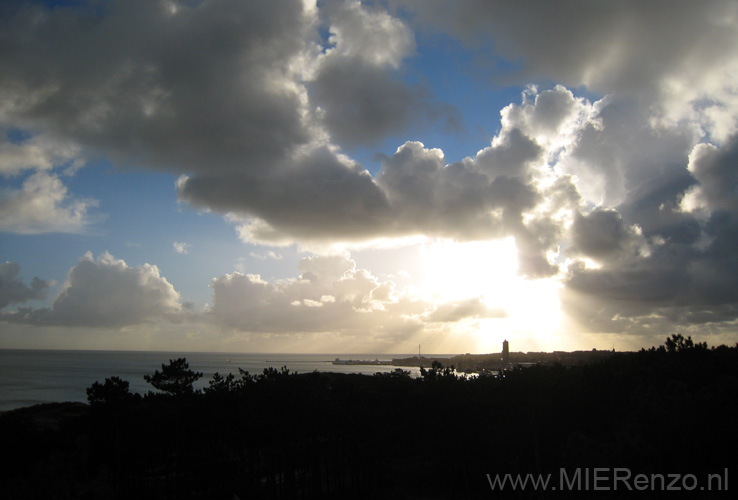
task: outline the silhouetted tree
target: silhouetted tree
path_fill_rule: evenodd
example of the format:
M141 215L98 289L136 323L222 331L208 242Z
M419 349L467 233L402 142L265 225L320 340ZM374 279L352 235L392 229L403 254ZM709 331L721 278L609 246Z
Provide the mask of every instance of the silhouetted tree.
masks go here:
M86 390L88 402L92 407L105 405L108 406L118 406L126 404L138 398L139 394L134 394L129 391L129 382L121 379L116 376L105 379L105 383L96 382Z
M676 352L694 349L707 349L707 343L705 342L695 344L691 338L691 335L685 338L680 334L671 334L673 335L665 340L665 345L668 352Z
M397 368L390 372L378 372L374 374L377 377L400 378L398 379L412 379L410 371L404 370L401 368Z
M286 366L282 366L279 370L273 367L265 368L261 374L255 377L256 381L263 382L281 380L297 374L295 372L291 372Z
M443 364L437 360L433 360L430 370L426 370L422 367L420 368L421 376L425 381L431 381L443 379L450 380L455 380L458 378L455 372L455 368L453 365L444 368Z
M203 372L196 372L189 369L189 365L185 357L170 361L168 365L162 364L162 371L155 370L154 375L144 375L144 379L154 387L159 390L174 395L194 394L193 383L203 376Z

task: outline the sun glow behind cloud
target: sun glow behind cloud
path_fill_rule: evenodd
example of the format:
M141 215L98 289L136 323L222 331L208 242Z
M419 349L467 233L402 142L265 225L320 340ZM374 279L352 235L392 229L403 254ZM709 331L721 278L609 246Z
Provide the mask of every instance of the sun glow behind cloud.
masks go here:
M447 299L454 299L483 296L488 305L501 305L506 294L506 290L517 278L517 250L513 238L502 239L502 240L467 242L455 242L451 240L436 240L425 244L420 251L426 273L424 287L432 296Z
M473 323L477 332L479 348L484 351L497 348L503 338L525 337L528 342L548 342L558 332L562 317L559 296L560 282L555 278L532 280L521 277L518 272L518 251L513 237L498 240L469 242L455 242L451 240L435 240L422 245L420 252L425 274L423 289L433 300L445 302L479 297L489 309L504 311L499 318L483 318Z

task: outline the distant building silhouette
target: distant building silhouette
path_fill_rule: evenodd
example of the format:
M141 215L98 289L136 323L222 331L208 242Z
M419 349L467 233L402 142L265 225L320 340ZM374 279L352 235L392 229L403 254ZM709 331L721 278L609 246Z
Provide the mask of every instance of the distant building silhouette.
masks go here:
M509 363L509 342L506 340L503 341L502 352L502 361L505 365Z

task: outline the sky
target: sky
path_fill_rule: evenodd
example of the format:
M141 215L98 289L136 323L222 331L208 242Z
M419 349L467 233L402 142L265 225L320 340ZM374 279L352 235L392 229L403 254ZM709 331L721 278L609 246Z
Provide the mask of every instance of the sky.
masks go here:
M1 2L0 20L0 348L329 353L416 353L498 353L505 338L513 351L596 349L634 350L660 344L674 332L714 345L738 343L738 2L731 0L518 1L456 0L452 9L441 0L251 0L69 0Z

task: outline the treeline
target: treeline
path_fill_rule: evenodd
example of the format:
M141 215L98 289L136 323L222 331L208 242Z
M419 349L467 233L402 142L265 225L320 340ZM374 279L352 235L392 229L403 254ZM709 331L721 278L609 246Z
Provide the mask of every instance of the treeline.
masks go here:
M560 469L628 468L635 474L691 474L698 478L728 469L737 478L738 346L711 348L674 335L662 347L609 357L588 365L520 368L468 379L437 363L415 378L402 369L374 376L324 373L296 374L271 368L260 374L216 374L201 393L191 386L202 374L190 369L185 359L172 360L147 378L155 390L144 395L130 393L127 381L112 377L89 387L89 407L51 425L42 424L43 407L0 415L0 438L10 465L0 470L0 489L6 498L205 498L209 499L436 498L590 498L593 491L491 491L486 474L559 474ZM601 498L655 498L660 492L596 491ZM729 498L730 491L700 491L700 498ZM664 496L681 496L669 490Z

